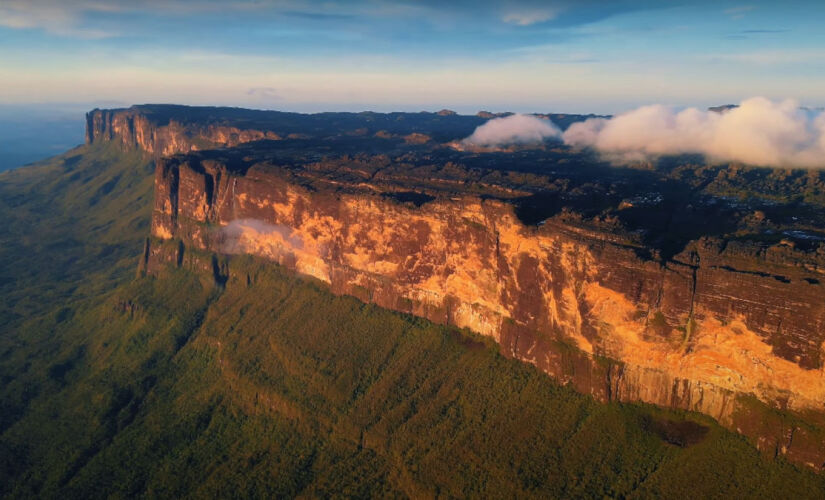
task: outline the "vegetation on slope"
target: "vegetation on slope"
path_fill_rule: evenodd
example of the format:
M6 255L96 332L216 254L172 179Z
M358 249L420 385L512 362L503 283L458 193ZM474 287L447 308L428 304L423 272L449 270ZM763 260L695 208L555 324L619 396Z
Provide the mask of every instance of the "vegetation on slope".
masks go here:
M153 183L153 162L141 153L121 153L113 143L93 146L82 146L44 162L0 174L0 212L3 222L3 230L0 234L0 290L0 325L16 324L51 307L57 302L67 300L80 287L87 296L91 287L97 292L110 288L125 276L134 274L134 258L140 253L142 240L148 235Z
M22 416L30 400L47 395L47 384L30 370L39 363L47 363L57 355L61 345L60 328L73 322L74 316L135 275L135 263L148 230L153 181L151 160L139 153L125 154L112 145L83 146L44 162L0 174L0 217L4 221L0 235L0 383L0 433Z
M40 166L0 176L1 213L9 228L2 237L3 306L0 327L0 495L12 497L165 496L588 496L771 496L820 497L825 491L825 478L761 456L746 440L697 415L671 412L640 405L601 404L559 385L530 366L502 357L487 339L329 294L323 285L249 257L233 257L226 286L217 286L210 275L174 268L158 277L134 277L147 222L151 179L148 159L97 147L84 147ZM41 181L62 175L64 183Z

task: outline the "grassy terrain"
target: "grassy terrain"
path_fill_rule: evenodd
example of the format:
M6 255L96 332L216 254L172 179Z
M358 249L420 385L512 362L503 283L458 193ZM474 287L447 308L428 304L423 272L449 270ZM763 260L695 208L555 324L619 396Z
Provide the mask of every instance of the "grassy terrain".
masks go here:
M173 268L158 277L135 277L138 258L146 234L151 183L150 161L139 155L129 156L104 147L84 147L39 166L0 175L0 211L9 228L2 233L0 335L0 496L15 497L189 496L198 497L348 496L735 497L823 497L825 478L785 463L764 458L744 439L697 415L666 411L642 405L601 404L556 383L527 365L502 357L488 339L330 294L324 285L246 256L231 259L226 286L217 286L210 276Z

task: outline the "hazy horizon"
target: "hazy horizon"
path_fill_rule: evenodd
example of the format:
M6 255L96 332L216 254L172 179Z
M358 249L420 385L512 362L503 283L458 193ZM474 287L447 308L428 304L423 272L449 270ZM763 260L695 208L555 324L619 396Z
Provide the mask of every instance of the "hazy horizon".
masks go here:
M306 112L325 111L413 111L448 108L467 114L480 110L525 112L616 113L647 104L706 107L761 96L776 100L791 98L812 107L824 106L825 62L820 24L825 8L820 2L798 1L780 5L764 1L678 2L619 1L615 2L464 2L450 3L366 0L354 2L172 0L141 2L138 7L126 2L7 0L0 7L0 77L4 82L0 103L163 102L196 105L221 105Z
M122 0L110 1L5 0L0 7L0 170L54 155L82 141L83 114L94 108L117 108L146 103L222 106L307 113L326 112L433 112L444 108L469 115L482 111L523 113L628 114L644 106L661 105L675 111L737 103L762 96L776 103L788 100L816 110L825 106L825 36L820 29L825 3L799 0L780 5L765 1L582 1L448 2L393 0L361 0L352 2L284 1L149 0L135 4ZM802 128L819 127L813 121Z
M550 120L540 119L518 112L507 118L492 119L463 141L466 145L486 147L537 141L554 140L576 147L587 147L597 150L612 162L619 163L664 155L699 153L714 162L739 161L751 164L803 168L820 168L825 152L825 113L820 109L808 108L793 100L770 100L760 96L733 103L736 108L722 113L705 108L652 105L641 106L612 115L595 112L596 117L574 125L564 131ZM0 171L11 169L58 154L83 142L86 112L96 108L124 108L132 105L110 101L92 103L61 103L29 105L0 105ZM438 109L409 109L401 112L436 112ZM346 112L377 111L367 110L342 110ZM554 113L546 110L531 113ZM593 113L569 113L584 115ZM321 109L326 112L337 110Z

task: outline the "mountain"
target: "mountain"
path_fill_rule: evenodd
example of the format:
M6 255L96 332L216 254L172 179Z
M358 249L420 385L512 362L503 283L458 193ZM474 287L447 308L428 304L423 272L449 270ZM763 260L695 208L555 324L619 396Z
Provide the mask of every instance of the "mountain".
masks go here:
M299 124L272 132L284 137L207 151L192 151L202 125L171 113L142 131L142 137L159 137L180 126L181 152L165 159L105 129L87 144L49 161L0 175L0 210L6 223L0 254L3 299L0 314L0 494L7 496L437 496L658 496L711 495L820 497L825 485L821 476L787 461L805 462L804 445L819 433L814 412L797 410L791 397L784 408L773 409L755 397L735 396L738 411L747 403L761 428L741 428L750 441L701 414L631 402L638 398L599 394L604 372L628 377L627 363L588 353L565 338L566 330L547 330L537 347L560 360L563 371L547 377L547 365L527 358L525 346L538 336L523 325L533 310L517 286L509 289L502 307L515 307L498 334L461 319L485 317L486 310L462 317L465 281L457 281L443 309L414 302L415 279L438 277L437 262L452 255L453 275L475 272L496 244L487 232L508 220L520 245L550 237L586 249L588 259L634 251L646 270L656 258L674 260L683 237L667 240L649 219L650 234L635 234L631 218L599 222L583 208L609 202L644 204L625 195L643 186L658 186L667 200L683 186L667 184L685 172L673 167L658 182L646 168L617 172L627 191L597 195L610 167L595 165L586 153L544 151L473 155L440 147L466 131L463 125L437 132L420 125L388 131L390 138L377 137L355 117L354 129L314 132ZM785 263L815 255L817 246L804 238L782 235ZM391 271L400 240L419 261L404 284ZM500 273L493 281L544 279L539 267L523 269L506 262L514 274ZM560 191L551 193L535 165L552 158ZM423 223L447 245L440 250L422 244ZM747 183L755 190L770 183L773 174L759 171ZM733 178L702 187L704 191L740 188ZM410 146L403 138L414 132L440 139ZM367 270L342 264L355 248ZM791 431L786 453L770 439ZM215 119L240 131L251 130L231 117ZM514 259L501 236L497 249L503 260ZM764 207L764 230L780 208ZM490 291L479 287L475 301L486 300ZM383 247L374 239L385 233L391 237ZM673 321L666 310L655 326ZM347 248L348 233L359 244Z
M733 109L735 109L739 107L738 105L734 104L724 104L726 105L722 105L710 107L707 110L719 113L724 113Z
M412 148L398 141L322 141L323 149L307 138L300 146L273 141L252 146L175 156L157 162L152 232L155 239L148 244L144 265L150 273L169 262L182 263L191 247L206 252L256 254L330 284L332 291L441 323L467 328L495 339L507 355L530 362L557 379L601 400L639 401L705 413L727 426L757 438L760 446L818 468L825 462L825 434L818 426L825 421L823 364L825 352L825 315L820 278L825 269L825 245L821 236L800 234L808 249L788 239L754 243L753 236L700 234L666 250L637 238L634 232L572 218L566 213L537 218L524 207L540 212L549 205L541 190L559 179L536 172L530 182L509 177L519 172L518 160L502 156L489 175L476 180L473 170L459 164L479 157L459 155L435 160L440 151L430 146ZM663 194L621 201L616 211L653 210L668 202ZM794 420L769 423L774 408L785 410ZM355 158L333 156L350 150L370 152ZM711 203L697 198L670 209L687 212L689 202ZM546 153L526 155L539 163Z

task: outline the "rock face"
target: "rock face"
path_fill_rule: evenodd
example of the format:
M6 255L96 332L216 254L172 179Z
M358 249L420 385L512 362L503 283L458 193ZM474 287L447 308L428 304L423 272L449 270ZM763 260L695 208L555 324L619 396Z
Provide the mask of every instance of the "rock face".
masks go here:
M242 166L198 155L179 155L157 161L151 241L146 249L144 267L155 273L168 263L181 263L188 248L227 254L245 253L263 257L328 283L333 291L441 323L465 327L496 339L505 354L531 363L552 376L602 400L637 401L702 412L751 437L761 449L820 469L825 461L825 367L825 301L823 285L825 258L781 245L762 247L712 238L696 239L673 257L662 261L608 232L551 219L540 225L523 224L510 201L456 191L417 197L385 178L382 183L341 183L310 167L280 166L274 161ZM90 117L90 136L122 141L125 146L167 153L193 149L164 131L148 129L138 116L97 113Z
M496 339L507 354L531 363L560 380L604 400L640 401L706 413L735 428L748 422L740 396L753 395L762 402L798 412L821 411L825 400L825 374L822 367L825 306L817 276L822 271L772 263L769 255L755 257L704 239L670 262L660 263L638 257L636 250L611 242L609 236L558 225L524 226L508 203L469 196L433 200L425 204L400 203L370 191L341 194L309 190L290 180L288 172L273 168L254 168L239 176L221 164L173 159L158 163L152 235L220 253L246 253L265 257L330 284L333 291L439 322L468 328ZM822 446L795 440L789 448L776 438L770 443L786 454ZM809 463L820 465L822 456Z
M117 141L127 150L139 149L160 156L183 152L220 147L233 146L244 143L261 140L281 140L276 132L252 129L242 129L236 126L213 123L188 123L171 120L166 124L160 125L152 120L149 116L139 108L132 108L127 110L95 110L87 114L87 128L86 139L87 143L106 141Z

